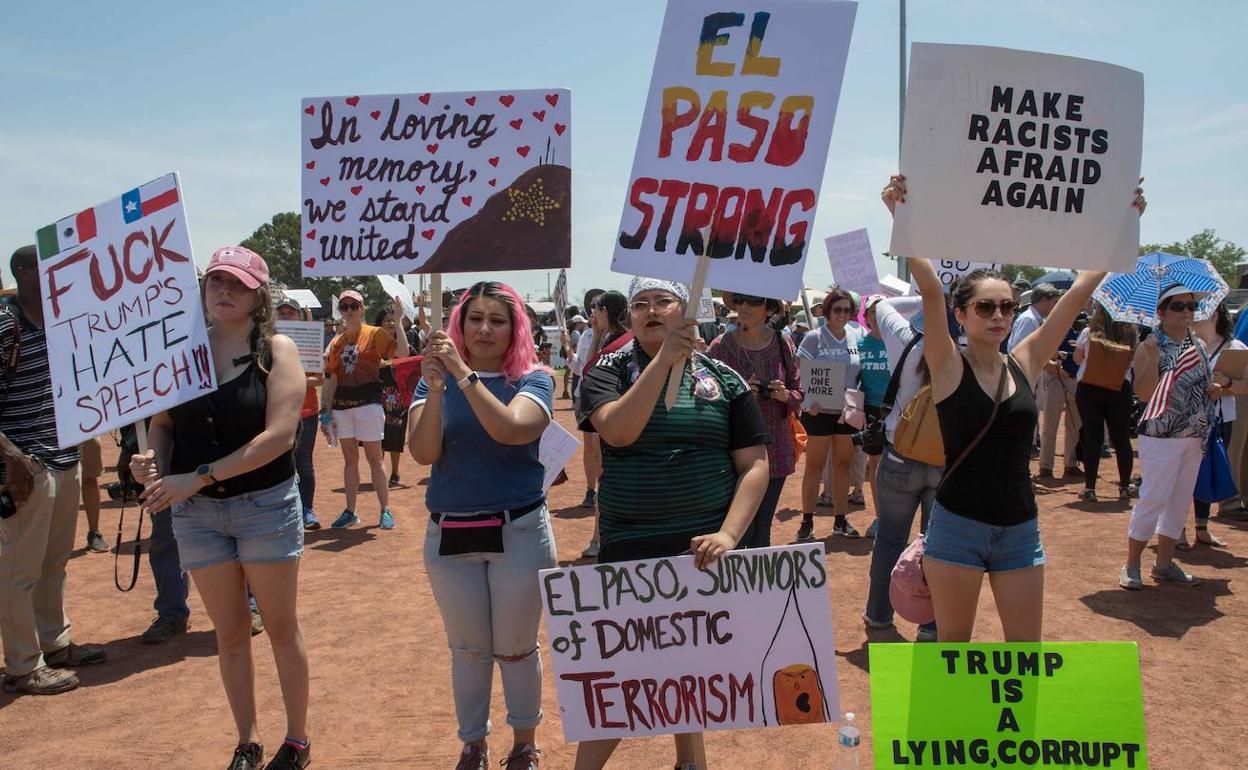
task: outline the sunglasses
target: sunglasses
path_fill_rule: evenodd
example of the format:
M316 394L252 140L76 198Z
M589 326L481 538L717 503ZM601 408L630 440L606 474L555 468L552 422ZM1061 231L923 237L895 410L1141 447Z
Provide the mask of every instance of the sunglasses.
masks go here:
M831 314L838 315L847 315L853 312L851 306L832 306L829 311Z
M980 318L987 319L993 317L994 313L999 310L1001 314L1004 318L1009 318L1014 316L1020 304L1012 300L1003 300L999 302L995 302L987 299L981 299L969 304Z
M1169 302L1166 306L1166 308L1175 312L1194 312L1199 308L1199 303L1195 301L1191 301L1189 302Z
M743 305L754 307L762 306L766 303L766 299L762 297L748 295L736 294L733 297L734 304Z
M348 312L359 310L362 306L361 304L353 302L349 302L347 303L340 303L338 306L339 311Z

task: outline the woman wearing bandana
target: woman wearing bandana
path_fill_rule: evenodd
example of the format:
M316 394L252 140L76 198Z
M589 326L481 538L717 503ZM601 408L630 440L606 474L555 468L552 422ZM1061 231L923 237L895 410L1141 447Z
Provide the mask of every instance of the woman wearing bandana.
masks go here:
M737 545L752 521L768 485L767 445L771 440L755 394L739 374L724 364L695 351L696 322L683 318L688 296L683 285L638 276L629 287L629 317L636 344L601 358L584 376L581 387L581 430L598 432L602 440L603 470L599 493L601 551L598 562L605 563L672 556L691 552L702 567ZM578 748L576 768L600 768L607 762L618 740L583 742ZM701 734L676 735L677 768L692 767ZM669 412L663 399L672 366L685 361L677 405Z

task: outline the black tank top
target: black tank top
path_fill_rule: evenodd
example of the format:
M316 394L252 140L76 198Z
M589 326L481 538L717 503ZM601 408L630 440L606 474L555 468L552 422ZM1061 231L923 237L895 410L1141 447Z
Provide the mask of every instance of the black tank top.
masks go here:
M171 467L173 473L191 473L201 464L210 464L241 448L264 430L267 404L266 376L253 361L239 375L220 385L216 391L172 408L169 413L173 424L173 440ZM244 474L204 487L198 494L213 498L222 499L269 488L291 478L295 474L293 449L281 454L268 464Z
M1037 517L1037 507L1030 477L1030 453L1039 412L1035 396L1025 376L1011 356L1008 366L1015 385L1015 393L1002 401L992 426L980 442L944 482L936 498L944 507L955 514L994 526L1013 526ZM977 380L969 362L963 359L963 376L956 390L936 405L944 444L946 461L953 463L980 432L991 414L996 378L992 394L986 393Z

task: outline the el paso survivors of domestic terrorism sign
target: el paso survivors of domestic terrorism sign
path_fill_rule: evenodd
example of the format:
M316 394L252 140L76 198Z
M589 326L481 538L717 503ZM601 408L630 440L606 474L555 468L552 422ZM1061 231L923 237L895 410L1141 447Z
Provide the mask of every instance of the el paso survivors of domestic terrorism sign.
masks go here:
M720 729L831 722L839 713L834 647L823 545L807 545L732 551L700 571L691 556L541 570L540 581L565 738L571 741Z
M177 174L169 174L37 231L37 246L58 440L63 448L176 406L216 387L196 273Z
M698 255L711 257L707 286L771 297L790 297L798 294L836 109L857 4L837 1L777 0L726 6L706 0L671 0L667 6L611 270L690 282Z
M907 177L907 201L896 208L890 251L893 255L1120 271L1133 271L1138 252L1139 216L1132 203L1140 172L1143 116L1143 76L1138 72L1105 63L1061 56L978 46L913 44L901 154L901 172Z
M1148 768L1138 654L1134 642L1076 643L952 644L874 644L868 645L875 768L997 768L1026 767L1057 768Z
M545 89L307 98L302 101L302 255L304 276L401 274L411 272L454 272L568 267L570 263L571 179L570 91Z

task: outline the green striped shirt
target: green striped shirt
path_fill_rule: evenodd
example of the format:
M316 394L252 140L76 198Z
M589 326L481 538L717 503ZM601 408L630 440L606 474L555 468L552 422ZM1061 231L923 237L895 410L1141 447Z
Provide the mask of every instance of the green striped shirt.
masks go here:
M731 451L771 442L766 424L753 393L739 374L723 363L695 352L691 367L686 368L676 406L669 413L661 396L641 434L631 446L616 447L602 441L603 473L599 489L600 535L603 544L658 536L707 534L718 531L730 506L738 479ZM623 396L651 359L635 345L604 357L586 373L581 386L582 430L593 431L589 417L596 409Z

